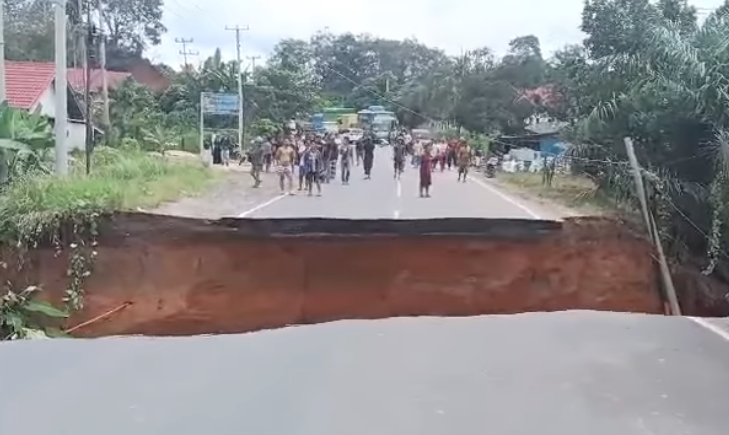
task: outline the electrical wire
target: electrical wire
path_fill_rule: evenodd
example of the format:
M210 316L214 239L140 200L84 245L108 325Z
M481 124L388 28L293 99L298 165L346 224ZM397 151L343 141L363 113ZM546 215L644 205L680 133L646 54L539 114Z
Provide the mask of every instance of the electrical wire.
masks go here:
M598 163L613 165L617 165L625 167L631 164L627 161L614 161L602 159L591 159L568 155L562 155L556 158L574 161ZM669 199L666 198L667 203L688 223L708 241L712 241L709 235L704 231L694 222L674 203ZM397 102L393 101L374 91L367 89L367 92L387 102L432 122L439 122ZM663 165L669 165L684 162L704 156L697 154L692 156L686 157L663 163ZM356 86L362 85L331 67L327 66L327 69ZM717 251L726 258L729 259L729 254L721 248ZM512 144L496 139L492 139L492 141L506 145L512 146Z
M424 120L432 122L440 122L436 120L427 116L399 103L388 98L380 94L369 89L365 89L365 91L378 98L424 119ZM325 66L325 68L358 87L363 85L359 83L333 68L329 66Z

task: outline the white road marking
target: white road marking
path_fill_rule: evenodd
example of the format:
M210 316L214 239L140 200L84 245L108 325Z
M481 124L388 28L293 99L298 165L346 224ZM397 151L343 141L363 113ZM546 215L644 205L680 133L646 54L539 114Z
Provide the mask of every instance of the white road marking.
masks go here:
M725 331L720 327L711 323L703 318L686 316L685 318L689 319L698 325L711 332L712 332L725 340L729 342L729 332Z
M488 190L497 195L506 201L519 208L531 216L532 218L542 220L546 219L511 197L506 195L494 187L472 176L468 176L468 180L469 179L477 184L482 187Z
M398 199L398 203L401 202L399 201L402 196L402 183L400 179L396 179L396 196ZM396 209L395 211L394 209L393 215L394 219L399 219L400 215L400 210Z
M245 217L267 207L289 195L286 194L281 194L265 202L259 204L250 209L245 211L238 215L239 219Z

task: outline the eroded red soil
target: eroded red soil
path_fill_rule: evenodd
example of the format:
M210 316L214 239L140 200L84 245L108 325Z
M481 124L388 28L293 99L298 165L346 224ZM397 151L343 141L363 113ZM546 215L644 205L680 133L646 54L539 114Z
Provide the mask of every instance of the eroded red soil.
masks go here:
M409 235L388 230L388 225L345 221L316 221L313 227L304 220L282 225L273 221L215 222L158 216L133 214L118 216L104 232L95 269L86 286L85 309L69 322L75 324L96 317L129 301L129 307L77 331L82 337L121 334L174 335L242 332L293 324L321 322L339 319L421 315L446 315L453 316L575 309L609 310L654 313L662 313L650 244L611 221L599 219L580 219L559 223L539 223L520 221L441 222L408 225ZM32 278L42 283L47 294L59 299L65 287L66 261L47 252L36 253Z

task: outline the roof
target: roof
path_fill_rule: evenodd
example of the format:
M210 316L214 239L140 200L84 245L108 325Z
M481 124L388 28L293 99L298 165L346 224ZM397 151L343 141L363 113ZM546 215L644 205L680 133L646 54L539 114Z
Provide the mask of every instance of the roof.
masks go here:
M238 335L170 338L120 337L81 340L61 339L0 343L0 372L4 374L0 399L0 434L148 435L281 435L391 435L493 434L630 435L657 433L726 434L729 418L725 408L729 400L729 345L686 318L576 311L568 312L456 318L425 317L343 321Z
M537 140L542 138L549 137L557 135L557 132L551 132L535 133L531 134L515 135L503 135L499 136L499 139L504 140L533 140L531 139Z
M68 71L67 76L69 84L74 90L83 91L85 87L85 70L82 68L69 68ZM127 78L132 78L132 74L127 72L110 71L106 71L107 81L107 85L109 89L114 89L120 86ZM90 88L93 92L101 89L103 84L103 77L101 69L92 69L90 72Z
M55 66L53 62L5 61L6 87L7 100L10 106L21 109L28 110L32 109L38 101L46 89L52 84L55 77Z
M518 98L518 100L526 100L537 106L548 107L553 107L560 103L562 97L554 85L546 85L528 89L522 89Z
M549 122L525 126L525 130L536 134L547 135L553 135L558 133L570 124L566 122L556 121L553 122Z

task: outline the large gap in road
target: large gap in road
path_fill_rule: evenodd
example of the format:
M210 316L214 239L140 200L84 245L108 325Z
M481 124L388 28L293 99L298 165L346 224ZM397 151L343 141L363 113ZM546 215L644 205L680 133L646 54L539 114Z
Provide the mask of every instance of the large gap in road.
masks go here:
M86 287L85 308L69 322L75 324L99 317L105 318L77 331L81 337L124 334L179 335L241 332L342 319L370 319L400 316L458 316L580 309L662 313L653 254L650 243L613 221L596 218L563 221L448 219L409 221L310 219L231 219L208 221L144 214L115 215L102 230L98 260ZM51 298L60 299L66 286L66 259L55 257L52 250L33 253L33 268L28 280L42 285ZM703 315L706 308L693 300L690 314Z

